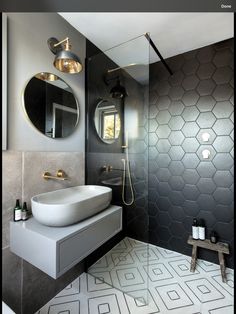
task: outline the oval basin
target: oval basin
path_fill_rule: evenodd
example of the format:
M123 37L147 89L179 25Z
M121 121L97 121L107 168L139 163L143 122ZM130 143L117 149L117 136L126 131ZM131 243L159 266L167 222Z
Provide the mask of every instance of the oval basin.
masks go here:
M88 185L84 185L82 186L77 186L54 191L40 194L32 197L31 202L32 214L37 221L44 225L57 227L70 225L78 222L96 214L108 207L111 201L112 195L112 189L104 186Z

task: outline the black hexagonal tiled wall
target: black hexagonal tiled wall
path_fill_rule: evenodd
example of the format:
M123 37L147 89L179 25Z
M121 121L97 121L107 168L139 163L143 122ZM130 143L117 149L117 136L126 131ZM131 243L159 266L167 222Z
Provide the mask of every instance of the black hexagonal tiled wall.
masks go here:
M211 230L216 230L221 240L232 245L233 227L233 101L233 71L232 64L233 56L232 39L165 60L175 72L172 76L159 77L155 72L158 68L151 65L150 73L160 78L160 83L157 79L154 85L149 85L153 96L158 95L154 108L150 107L152 118L157 121L155 125L151 119L150 131L156 134L158 138L156 144L154 136L150 132L149 145L156 146L155 163L154 167L150 162L152 176L152 193L156 193L155 207L151 206L151 211L155 218L150 236L150 242L184 253L188 251L189 247L186 243L187 236L191 233L191 226L193 218L203 218L206 223L208 237ZM209 159L203 159L202 151L206 149L210 151ZM210 261L218 263L217 258L203 254ZM233 258L229 257L226 265L233 268ZM205 133L209 134L208 140L204 138ZM158 179L153 181L153 176Z

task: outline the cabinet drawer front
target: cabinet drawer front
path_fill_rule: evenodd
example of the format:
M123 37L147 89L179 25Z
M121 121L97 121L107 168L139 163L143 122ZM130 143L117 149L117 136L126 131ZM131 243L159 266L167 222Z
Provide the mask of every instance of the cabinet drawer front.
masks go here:
M58 272L62 273L74 265L87 256L122 229L122 210L121 208L112 214L105 217L101 220L91 225L86 229L82 231L67 239L59 244L59 266Z

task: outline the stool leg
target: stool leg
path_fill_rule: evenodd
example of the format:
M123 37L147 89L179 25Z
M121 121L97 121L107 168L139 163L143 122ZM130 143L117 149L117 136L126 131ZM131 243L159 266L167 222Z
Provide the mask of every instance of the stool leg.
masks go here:
M218 254L220 266L221 273L222 279L223 282L227 282L225 269L225 265L224 256L222 252L218 252Z
M197 253L197 246L195 245L193 245L192 252L191 266L190 271L193 272L194 272L196 267Z

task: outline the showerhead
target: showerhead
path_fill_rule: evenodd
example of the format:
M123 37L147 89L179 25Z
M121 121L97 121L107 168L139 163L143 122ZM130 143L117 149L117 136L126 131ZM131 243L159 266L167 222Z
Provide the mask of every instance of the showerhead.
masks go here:
M120 84L120 80L118 78L116 84L110 91L110 94L112 98L119 99L121 99L128 95L126 91L125 87L124 87Z

